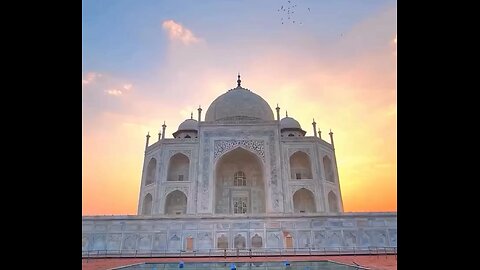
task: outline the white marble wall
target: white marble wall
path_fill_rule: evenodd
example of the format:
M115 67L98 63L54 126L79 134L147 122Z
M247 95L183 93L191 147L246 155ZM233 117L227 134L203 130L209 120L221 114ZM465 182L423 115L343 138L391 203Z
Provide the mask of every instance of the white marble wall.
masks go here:
M186 249L186 238L192 237L194 250L217 249L217 238L224 234L228 239L228 248L234 248L234 238L239 234L246 238L246 248L251 248L251 238L256 235L262 237L262 248L286 248L286 240L285 236L289 234L293 237L293 244L295 248L303 248L320 249L334 247L397 247L397 218L396 213L345 213L336 215L310 215L283 217L279 216L271 216L228 217L204 217L184 216L180 218L172 218L129 216L87 216L82 218L82 251L105 250L120 250L159 251L176 252Z
M148 147L146 151L139 198L138 213L142 212L142 204L146 194L150 193L153 198L153 215L164 215L165 197L174 190L181 190L187 197L187 214L197 213L204 215L210 215L215 214L215 167L217 162L225 154L237 147L241 147L256 155L262 162L264 172L266 213L293 213L293 194L302 187L309 190L315 195L315 205L318 213L329 213L328 194L332 190L338 198L338 208L342 213L343 209L335 157L330 144L316 137L279 137L278 121L271 122L246 124L229 124L200 123L198 138L186 139L166 139L159 141ZM310 158L313 179L291 180L290 163L290 156L297 151L305 152ZM184 153L190 160L188 181L167 181L168 166L170 158L177 153ZM145 182L147 166L151 158L156 158L157 164L154 183L145 187ZM325 172L322 159L326 154L332 161L335 181L333 183L326 181Z

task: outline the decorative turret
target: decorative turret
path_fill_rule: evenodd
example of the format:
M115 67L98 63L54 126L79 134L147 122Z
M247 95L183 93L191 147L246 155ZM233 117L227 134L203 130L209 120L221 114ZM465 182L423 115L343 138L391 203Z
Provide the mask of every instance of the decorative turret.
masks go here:
M162 126L162 141L165 137L165 128L166 130L165 120Z
M286 117L282 119L281 118L280 125L281 137L301 137L305 136L306 132L302 129L298 121L297 122L294 118L288 117L288 112L286 112Z

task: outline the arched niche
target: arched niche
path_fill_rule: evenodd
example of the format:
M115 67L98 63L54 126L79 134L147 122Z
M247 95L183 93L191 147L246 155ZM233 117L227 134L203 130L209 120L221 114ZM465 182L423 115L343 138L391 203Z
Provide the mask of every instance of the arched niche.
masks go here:
M181 153L176 153L178 154L173 155L170 159L168 168L167 181L188 181L189 179L189 158L185 155Z
M329 157L328 156L324 156L323 159L323 163L326 180L333 183L334 182L334 175L333 170L332 163Z
M145 185L149 185L154 183L156 167L157 167L157 162L155 158L151 158L148 164L147 169L147 174L145 182Z
M312 179L312 173L311 164L309 156L305 153L301 151L296 152L290 156L290 165L291 179Z
M329 211L332 212L339 212L338 201L337 197L333 191L331 191L328 193L328 197Z
M144 197L143 201L142 210L142 215L151 215L152 213L152 203L153 199L151 194L149 193Z
M187 196L182 192L178 190L175 190L168 194L165 201L165 214L170 215L177 215L186 214L187 206Z
M304 188L300 189L294 193L293 198L294 212L297 213L314 213L316 212L316 208L315 201L313 193L309 190Z

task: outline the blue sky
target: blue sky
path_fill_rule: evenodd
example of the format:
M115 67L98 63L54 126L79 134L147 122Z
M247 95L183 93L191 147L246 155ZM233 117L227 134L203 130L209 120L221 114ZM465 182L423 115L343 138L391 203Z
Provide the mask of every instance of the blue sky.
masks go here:
M396 1L383 0L379 1L366 0L338 1L291 1L296 7L292 8L298 15L294 14L297 19L297 23L281 24L282 12L278 12L281 6L288 7L288 1L227 1L192 1L102 0L83 0L83 28L84 70L101 70L106 69L124 76L151 76L151 70L161 64L166 55L167 37L162 34L161 22L170 19L180 22L198 35L212 44L228 48L225 53L243 55L242 46L248 43L255 43L259 46L271 46L271 43L286 42L275 46L291 46L297 36L306 33L319 42L328 43L339 38L357 23L382 9L396 5Z

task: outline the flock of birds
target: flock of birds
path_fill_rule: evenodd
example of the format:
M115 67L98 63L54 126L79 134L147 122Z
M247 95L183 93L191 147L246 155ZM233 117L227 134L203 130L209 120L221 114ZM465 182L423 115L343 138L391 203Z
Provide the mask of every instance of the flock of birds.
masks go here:
M311 11L310 6L305 9L301 8L302 9L297 9L297 5L293 0L289 0L283 5L281 5L281 7L277 9L277 12L280 13L280 21L282 25L285 24L289 23L302 25L304 23L303 22L296 18L300 17L302 13L303 11L303 16L306 12L308 15ZM341 33L339 37L343 37L343 33ZM299 12L301 14L297 16Z
M300 25L304 23L295 19L294 15L296 10L297 4L293 3L293 1L291 0L287 0L288 4L284 5L281 6L277 11L277 12L281 12L281 16L280 21L281 19L281 24L288 23L292 22L291 23L295 24L295 23L300 24ZM309 13L310 12L310 8L308 7L307 9Z

